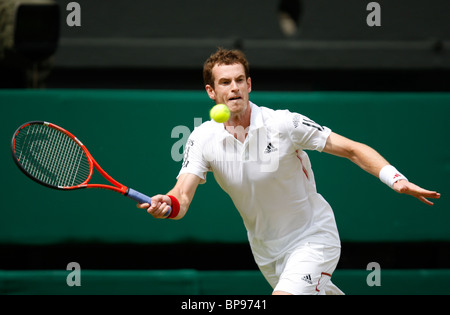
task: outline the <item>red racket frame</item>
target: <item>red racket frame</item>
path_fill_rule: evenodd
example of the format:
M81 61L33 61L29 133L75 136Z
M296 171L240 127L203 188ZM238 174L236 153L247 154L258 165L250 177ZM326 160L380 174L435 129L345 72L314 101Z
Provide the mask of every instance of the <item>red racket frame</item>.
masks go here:
M148 196L126 186L117 181L102 169L81 141L71 133L63 128L52 123L41 121L31 121L20 126L13 135L13 139L11 143L11 149L14 161L24 174L33 180L47 187L62 190L72 190L86 188L97 188L109 190L117 192L134 200L140 203L151 203L151 198ZM16 137L22 129L33 124L45 125L61 132L68 136L71 139L85 152L89 165L89 174L84 182L75 186L57 186L48 184L34 177L25 170L17 158L15 148ZM89 184L89 181L92 179L94 168L110 183L115 186L101 184ZM163 216L171 218L176 217L179 211L179 207L172 213L172 207L169 206L169 211Z

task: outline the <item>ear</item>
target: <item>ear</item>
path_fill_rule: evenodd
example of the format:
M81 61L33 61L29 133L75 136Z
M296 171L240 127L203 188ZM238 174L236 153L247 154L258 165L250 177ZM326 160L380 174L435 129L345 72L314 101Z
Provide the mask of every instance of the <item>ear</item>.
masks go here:
M212 86L208 85L206 85L205 88L208 95L210 99L214 100L214 102L216 97L215 92Z
M248 90L249 94L252 90L252 88L251 79L250 76L247 80Z

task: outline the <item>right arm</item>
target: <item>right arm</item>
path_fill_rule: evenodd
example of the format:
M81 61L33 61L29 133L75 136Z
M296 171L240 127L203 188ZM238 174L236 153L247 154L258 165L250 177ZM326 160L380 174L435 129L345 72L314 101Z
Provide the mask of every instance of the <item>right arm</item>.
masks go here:
M143 204L138 204L137 207L143 209L147 209L147 212L155 218L165 218L164 216L167 212L170 205L171 207L171 200L168 195L174 196L179 202L180 206L180 210L177 216L172 219L178 220L184 217L195 194L196 189L200 183L201 179L197 176L193 174L187 173L180 175L174 188L165 195L156 195L152 197L151 206L147 203Z

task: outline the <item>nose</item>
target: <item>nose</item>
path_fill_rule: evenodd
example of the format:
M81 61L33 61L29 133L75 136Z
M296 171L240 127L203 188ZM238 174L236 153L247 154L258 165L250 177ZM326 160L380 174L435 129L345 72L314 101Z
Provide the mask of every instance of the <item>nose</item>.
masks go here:
M234 80L233 80L231 84L231 87L232 91L235 91L239 89L238 86L237 82Z

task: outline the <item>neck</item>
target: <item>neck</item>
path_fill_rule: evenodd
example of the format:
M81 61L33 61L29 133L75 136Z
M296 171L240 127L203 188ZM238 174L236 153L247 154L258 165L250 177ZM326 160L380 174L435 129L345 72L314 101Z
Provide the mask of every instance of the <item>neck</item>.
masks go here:
M227 131L235 137L238 141L244 142L247 135L250 124L251 114L251 108L249 103L244 112L235 114L232 113L229 120L224 124Z

